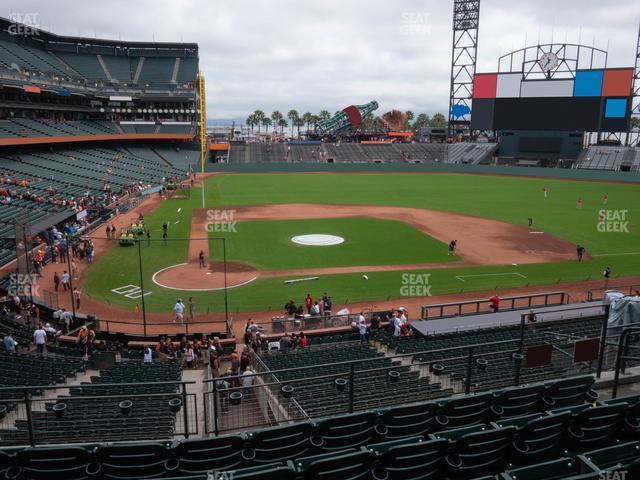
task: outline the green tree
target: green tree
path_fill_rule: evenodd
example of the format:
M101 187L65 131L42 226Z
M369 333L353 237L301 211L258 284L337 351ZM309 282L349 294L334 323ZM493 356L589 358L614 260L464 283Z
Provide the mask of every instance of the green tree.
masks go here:
M288 124L287 120L285 118L281 118L278 122L277 124L280 128L280 133L282 134L285 128L287 128Z
M262 119L262 121L261 122L264 127L265 125L265 133L269 132L268 131L268 128L272 125L272 121L270 117L266 116Z
M636 116L632 116L630 120L630 126L633 128L640 128L640 117Z
M253 114L251 114L247 117L246 121L247 127L248 125L251 129L252 132L255 125L255 118Z
M429 119L428 115L424 113L420 113L417 117L415 122L413 123L412 128L413 131L416 132L422 128L423 128L428 125L430 120Z
M280 121L283 117L282 113L279 111L277 110L273 112L272 113L270 117L273 123L274 127L276 127L278 126Z
M298 117L295 121L295 125L297 128L297 132L299 138L300 136L300 127L302 127L305 125L305 121L303 117Z
M326 110L321 110L318 115L319 119L322 120L327 120L332 117L331 116L330 112Z
M405 112L405 114L407 118L407 123L406 128L409 128L411 124L411 123L415 117L414 114L414 112L410 110L409 110Z
M255 110L253 114L254 115L255 123L258 127L258 134L260 131L260 127L262 123L265 116L264 112L261 110Z
M446 125L446 121L444 115L441 113L435 113L431 119L430 118L429 126L434 127L443 127Z
M289 119L292 129L291 132L292 137L293 135L293 130L299 118L299 114L296 109L291 109L287 114L287 118Z
M302 117L302 119L306 125L307 127L307 129L308 131L313 120L313 115L309 112L305 112Z

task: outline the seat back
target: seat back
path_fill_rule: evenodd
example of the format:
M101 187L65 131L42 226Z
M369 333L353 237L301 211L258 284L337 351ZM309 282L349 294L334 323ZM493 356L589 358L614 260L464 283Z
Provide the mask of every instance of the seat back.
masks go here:
M269 464L237 470L230 472L221 472L220 480L227 478L230 480L294 480L296 476L295 469L289 465L284 465L280 463L276 463L272 464Z
M383 437L376 429L378 421L377 415L372 412L363 412L365 413L337 416L321 421L317 426L312 443L322 451L329 451L340 450L348 448L359 447L368 443L373 443Z
M103 476L107 479L128 479L135 480L160 475L173 469L166 463L169 457L168 450L164 445L157 443L133 443L129 444L121 443L119 444L107 444L100 447L97 452L98 460L102 465Z
M626 470L630 464L640 458L640 442L628 442L621 444L590 451L583 454L582 456L599 468L602 469L610 469L618 466Z
M602 478L596 469L570 458L562 458L555 460L519 468L509 470L501 474L499 478L502 480L593 480Z
M350 450L336 452L298 459L294 461L297 470L304 480L360 480L369 479L375 456L372 452L363 449L359 450L350 449Z
M495 415L500 418L509 418L519 416L527 415L540 412L544 410L543 396L545 389L543 385L533 385L535 386L517 387L506 389L496 396L494 403L493 410Z
M490 392L485 394L472 395L450 400L440 408L436 419L439 425L437 429L442 429L441 427L447 429L464 427L484 423L488 423L492 418L491 406L493 402L493 396Z
M567 429L572 417L570 412L564 412L557 414L552 414L531 420L516 431L513 438L512 451L516 463L529 464L557 457Z
M177 442L172 450L172 454L175 456L179 463L178 469L182 473L205 473L211 470L230 470L238 468L242 465L243 459L242 453L244 440L239 435L230 435L221 437L202 439L184 440Z
M591 376L583 376L557 381L547 387L545 393L545 403L552 408L559 408L569 406L578 405L586 402L591 403L597 399L597 393L592 390L595 379Z
M311 447L310 439L314 428L310 422L304 422L287 426L271 428L255 431L247 435L247 448L253 450L253 459L250 454L245 454L245 457L257 464L266 463L271 463L303 456L308 453Z
M450 442L442 439L411 443L390 448L380 456L378 464L375 469L377 473L376 478L388 478L388 480L419 480L439 479L445 477L445 465L444 456Z
M508 451L516 427L504 427L465 435L458 440L453 447L453 451L445 456L450 475L456 477L462 476L469 477L490 474L495 474L502 470L508 461Z
M625 403L614 405L607 405L586 409L575 416L568 431L568 438L573 447L580 451L589 450L609 445L620 435L624 427L624 423L625 415L628 407Z
M387 429L386 439L393 439L411 436L428 434L434 430L436 413L438 408L436 403L424 403L422 404L404 406L390 409L384 412L381 416L381 422Z
M23 450L17 453L16 457L18 466L21 468L25 477L34 480L67 480L84 479L88 477L88 466L93 465L89 468L99 468L92 454L87 449L80 447L44 447L42 448L31 448Z

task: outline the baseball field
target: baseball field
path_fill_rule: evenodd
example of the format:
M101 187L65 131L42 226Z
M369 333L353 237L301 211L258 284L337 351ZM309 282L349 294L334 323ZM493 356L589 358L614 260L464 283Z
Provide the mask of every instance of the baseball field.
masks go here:
M344 174L272 174L216 174L205 181L204 210L200 186L195 186L189 198L165 200L144 217L153 239L132 247L110 246L81 277L83 291L91 300L132 312L140 307L141 295L123 294L144 284L146 311L170 313L177 297L192 298L199 312L221 312L224 308L223 260L226 256L228 305L230 312L263 312L280 309L290 297L300 302L308 292L315 296L328 292L338 308L360 302L402 299L427 292L432 295L542 285L558 290L563 283L600 279L605 266L611 266L614 278L640 273L640 235L635 207L640 197L637 184L462 174ZM302 245L292 242L292 237L313 234L333 235L343 242L332 246ZM586 247L585 261L576 262L576 244ZM456 255L448 255L449 241L457 240ZM162 241L162 223L168 224L167 242ZM199 252L205 254L205 268L199 268ZM428 291L419 287L426 282Z

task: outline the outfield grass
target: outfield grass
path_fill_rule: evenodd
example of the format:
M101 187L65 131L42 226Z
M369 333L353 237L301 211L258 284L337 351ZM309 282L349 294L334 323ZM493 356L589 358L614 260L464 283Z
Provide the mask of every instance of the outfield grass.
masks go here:
M387 265L425 263L453 261L460 258L448 256L446 245L402 222L361 217L299 220L271 221L245 221L236 223L235 232L216 234L227 239L227 260L250 264L259 269L281 269L368 265ZM291 241L292 236L316 233L336 235L344 238L344 243L338 245L321 247L312 247L296 244ZM222 253L216 240L210 240L210 254L214 259L222 260Z
M639 185L498 176L448 174L267 174L215 175L206 184L206 205L213 208L238 205L274 203L307 203L370 204L426 208L475 215L525 225L528 217L533 217L537 228L585 246L595 257L592 261L487 267L458 267L427 271L433 295L467 291L562 283L601 278L603 267L610 265L615 276L636 275L640 272L640 254L622 255L640 252L637 205L640 198ZM280 308L290 296L300 301L308 291L315 295L329 291L337 305L402 297L403 272L370 272L368 282L361 279L361 274L322 275L316 283L283 285L284 278L261 279L241 288L229 290L230 310L236 312ZM142 243L145 288L154 292L144 299L148 311L170 311L178 293L183 297L193 296L198 310L223 311L223 295L219 292L178 292L161 288L151 282L152 273L161 268L186 261L187 241L176 241L165 247L160 242L148 248ZM116 247L103 256L89 271L84 289L91 296L132 310L138 302L112 293L110 289L123 285L140 283L137 265L137 248ZM191 194L191 199L167 201L145 218L155 238L160 238L162 221L172 221L169 238L188 237L192 209L200 207L200 191ZM627 210L631 227L629 233L599 232L596 227L598 210L603 209L601 197L606 191L609 195L608 210ZM456 276L514 272L524 275L494 275L466 277L463 283ZM576 209L575 201L580 196L584 201L583 209ZM542 189L545 185L551 191L548 199L543 198ZM270 248L263 247L263 256L268 258Z

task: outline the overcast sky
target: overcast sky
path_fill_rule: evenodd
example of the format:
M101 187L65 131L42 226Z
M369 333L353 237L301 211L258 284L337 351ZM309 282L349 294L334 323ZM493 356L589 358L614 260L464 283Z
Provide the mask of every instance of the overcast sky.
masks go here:
M318 1L296 0L83 0L2 0L2 15L8 17L13 13L36 13L40 27L61 34L143 41L196 41L200 48L200 67L206 74L208 118L243 118L257 107L268 113L276 109L318 112L322 108L333 112L350 104L360 104L375 99L380 103L379 115L393 108L431 114L446 111L448 104L451 46L452 0L326 0ZM539 42L564 41L593 45L609 51L609 66L633 66L640 14L640 2L636 0L482 0L477 71L496 71L499 54Z

